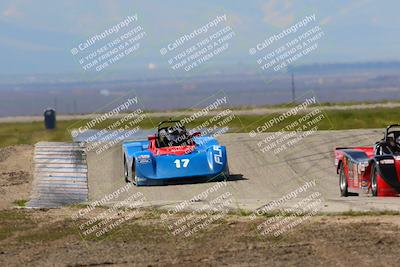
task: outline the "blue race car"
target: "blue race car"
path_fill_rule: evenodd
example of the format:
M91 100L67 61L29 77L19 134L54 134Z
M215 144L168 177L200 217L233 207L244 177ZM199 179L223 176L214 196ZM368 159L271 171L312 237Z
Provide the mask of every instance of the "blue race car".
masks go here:
M126 182L133 182L136 186L149 185L160 185L167 181L199 180L204 180L208 181L213 180L226 180L229 176L226 147L219 145L217 141L214 137L206 136L201 136L200 132L196 132L191 134L177 121L168 120L159 123L156 134L148 136L148 140L138 141L124 141L122 145L123 151L124 173Z

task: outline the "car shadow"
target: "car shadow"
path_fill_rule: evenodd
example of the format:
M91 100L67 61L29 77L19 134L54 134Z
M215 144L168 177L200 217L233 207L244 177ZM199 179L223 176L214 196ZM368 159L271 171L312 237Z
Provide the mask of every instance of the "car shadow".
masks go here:
M359 196L359 193L352 192L348 192L348 195L349 197L354 196Z
M228 182L231 181L237 181L244 180L248 180L247 178L243 177L243 174L231 174L227 180Z
M196 177L196 178L173 179L169 179L160 184L153 184L149 186L161 186L178 185L193 184L206 183L210 183L222 181L224 180L220 179L208 179ZM228 182L244 180L249 180L246 178L244 178L242 174L230 174L230 175L226 181Z

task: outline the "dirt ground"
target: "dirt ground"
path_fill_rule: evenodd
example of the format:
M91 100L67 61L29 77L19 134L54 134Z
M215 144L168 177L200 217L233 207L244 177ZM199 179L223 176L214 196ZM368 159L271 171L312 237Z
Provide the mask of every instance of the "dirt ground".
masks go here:
M93 217L102 213L107 208L96 208L87 215L76 219L75 215L86 206L81 205L47 210L30 210L17 207L16 201L29 198L32 176L31 160L33 151L33 146L14 146L0 149L0 187L1 191L0 210L0 266L104 266L108 265L121 266L278 266L397 266L400 261L400 216L389 212L376 215L372 213L349 213L345 215L320 215L314 216L282 234L280 238L265 237L256 229L268 217L258 217L253 221L247 213L229 214L188 237L181 234L174 235L169 228L170 223L184 218L187 214L181 213L168 217L166 222L160 220L162 211L155 209L144 209L102 236L85 235L79 227ZM116 221L123 212L117 211L118 216L112 219Z
M125 223L106 237L83 240L79 234L79 228L70 216L77 208L63 208L59 209L30 211L26 210L15 210L1 211L0 260L2 266L104 266L108 265L123 266L255 266L398 266L399 260L400 238L399 234L400 218L392 216L318 216L288 232L280 239L271 239L260 236L255 228L261 219L250 221L245 217L231 214L190 237L174 235L161 223L156 213L147 211Z
M34 147L29 145L20 145L14 146L0 148L0 209L10 208L15 206L14 202L20 200L27 200L30 193L33 175L33 165L32 167L33 151Z

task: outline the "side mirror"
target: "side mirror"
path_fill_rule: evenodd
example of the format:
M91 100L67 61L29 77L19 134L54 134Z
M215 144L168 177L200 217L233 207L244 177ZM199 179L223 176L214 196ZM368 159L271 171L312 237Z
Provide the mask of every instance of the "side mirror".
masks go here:
M194 132L192 135L194 137L202 135L201 134L201 132Z

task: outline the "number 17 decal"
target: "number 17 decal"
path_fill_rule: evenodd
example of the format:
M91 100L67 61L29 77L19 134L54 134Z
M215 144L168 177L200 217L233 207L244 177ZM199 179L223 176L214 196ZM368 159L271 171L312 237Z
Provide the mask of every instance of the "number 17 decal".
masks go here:
M182 160L176 159L174 162L176 166L176 168L181 168L181 165L184 169L185 168L188 166L190 160L188 159L180 159Z

